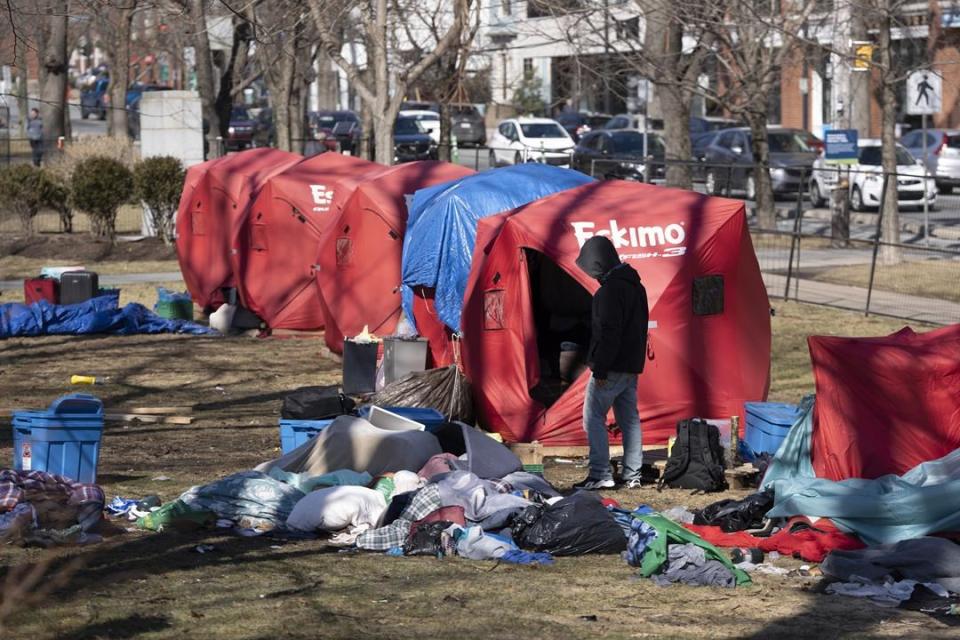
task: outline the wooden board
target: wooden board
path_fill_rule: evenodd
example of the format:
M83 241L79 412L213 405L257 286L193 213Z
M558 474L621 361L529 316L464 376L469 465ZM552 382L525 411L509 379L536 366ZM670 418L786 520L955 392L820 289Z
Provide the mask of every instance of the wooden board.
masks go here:
M119 413L143 415L178 415L189 414L193 409L193 405L185 406L151 407L146 407L124 408L123 407L111 408L111 412Z
M104 416L105 421L112 422L137 422L158 424L187 425L192 424L194 418L190 416L176 416L148 415L129 413L106 413Z

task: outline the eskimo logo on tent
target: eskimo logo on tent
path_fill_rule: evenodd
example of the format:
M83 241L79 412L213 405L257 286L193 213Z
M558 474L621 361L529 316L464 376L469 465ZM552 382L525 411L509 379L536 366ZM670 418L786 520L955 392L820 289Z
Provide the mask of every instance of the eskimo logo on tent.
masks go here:
M682 224L673 223L666 226L631 226L621 227L617 221L613 219L609 221L609 227L597 229L593 222L571 222L579 246L582 247L587 240L595 235L609 237L618 251L623 248L652 248L666 245L662 251L658 251L634 254L621 254L622 259L637 259L651 257L677 257L685 254L685 230Z
M334 192L332 189L328 189L325 185L320 184L318 185L310 185L313 199L317 206L312 211L319 212L324 212L330 209Z

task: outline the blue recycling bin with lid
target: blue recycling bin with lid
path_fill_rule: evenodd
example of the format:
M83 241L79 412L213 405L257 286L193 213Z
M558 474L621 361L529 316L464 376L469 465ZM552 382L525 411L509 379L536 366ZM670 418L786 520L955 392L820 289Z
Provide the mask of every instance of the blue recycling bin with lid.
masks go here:
M302 445L315 436L321 431L333 423L333 419L306 420L286 419L280 419L279 425L280 429L281 450L282 456Z
M62 396L56 400L45 410L18 410L13 413L14 469L26 471L36 470L68 477L82 483L95 483L104 422L103 405L100 399L90 394L77 393Z

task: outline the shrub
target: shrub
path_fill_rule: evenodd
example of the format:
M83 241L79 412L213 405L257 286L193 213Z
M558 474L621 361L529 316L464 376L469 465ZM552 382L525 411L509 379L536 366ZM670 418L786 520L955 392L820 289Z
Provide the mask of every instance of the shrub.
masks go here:
M173 242L175 216L183 187L185 172L179 159L167 156L146 158L135 166L134 173L135 194L148 212L151 218L152 225L160 239L169 245Z
M33 221L43 204L42 196L44 176L41 170L29 164L16 164L0 170L0 205L19 219L24 231L29 234L33 232Z
M42 205L57 211L59 218L61 231L69 233L73 231L73 211L70 200L70 186L69 177L43 168L41 183L42 187L40 192Z
M70 185L72 204L89 215L96 234L114 241L117 209L131 198L134 188L133 175L127 167L117 160L105 157L93 156L78 163L74 168Z

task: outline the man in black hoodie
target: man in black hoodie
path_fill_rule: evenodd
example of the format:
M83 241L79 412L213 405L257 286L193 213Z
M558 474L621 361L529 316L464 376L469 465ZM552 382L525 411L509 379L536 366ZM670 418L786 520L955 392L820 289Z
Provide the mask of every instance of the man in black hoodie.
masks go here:
M638 274L630 265L621 262L612 242L606 236L593 236L585 242L576 261L577 267L601 283L592 300L592 332L588 358L592 374L585 394L583 419L590 446L588 478L574 486L579 489L595 490L615 487L611 471L606 417L611 407L622 435L624 451L621 480L629 488L639 487L642 458L641 426L637 406L637 392L638 374L642 373L645 361L649 312L646 292Z

